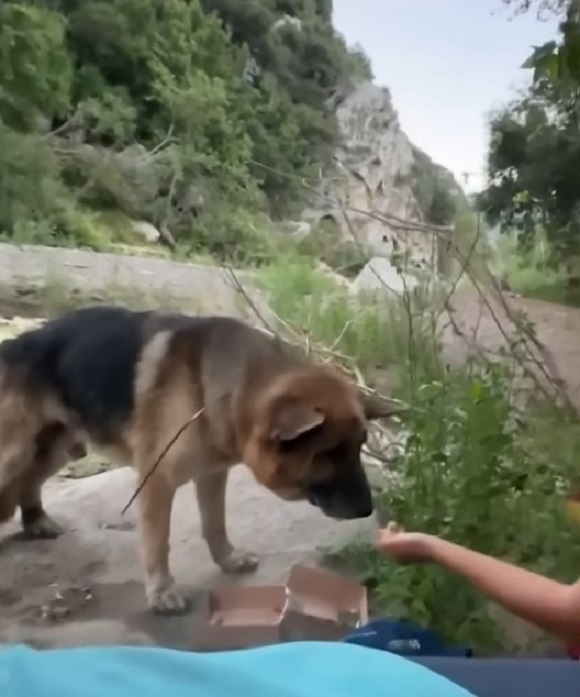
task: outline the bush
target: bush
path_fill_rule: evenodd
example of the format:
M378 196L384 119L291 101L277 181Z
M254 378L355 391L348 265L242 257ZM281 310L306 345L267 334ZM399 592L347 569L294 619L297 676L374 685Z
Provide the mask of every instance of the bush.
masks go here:
M370 258L369 252L354 241L341 241L341 232L336 224L328 221L322 221L311 233L300 240L296 246L298 253L308 257L317 258L341 274L347 277L356 277Z
M18 222L46 225L46 221L51 221L57 213L61 202L66 193L59 180L57 159L44 141L36 136L20 135L5 127L0 120L0 231L10 234Z
M424 383L413 395L412 409L405 425L409 434L405 449L388 486L378 497L378 509L408 529L425 531L568 582L578 576L574 561L580 553L580 539L566 522L562 505L562 487L577 467L573 450L580 444L579 428L554 412L517 415L509 399L513 391L513 375L505 365L473 363L465 370L448 372L443 379ZM499 649L504 636L492 622L487 601L463 579L432 565L399 566L380 556L371 547L360 545L332 555L355 569L363 581L372 587L375 606L381 614L409 618L437 631L450 642L465 642L483 654ZM561 447L563 429L570 443Z
M304 334L321 346L332 347L335 357L339 357L347 366L373 372L395 368L399 371L397 384L390 384L391 389L408 391L411 380L438 373L440 368L437 356L438 334L434 326L435 315L428 309L430 295L422 287L402 298L388 292L366 293L355 296L351 295L340 277L326 274L315 266L313 259L294 255L286 257L262 269L257 280L267 290L272 309L299 332ZM408 370L411 361L413 369Z
M554 265L549 246L545 235L538 233L530 245L523 247L515 237L509 236L503 237L498 244L498 264L500 271L508 282L512 290L526 297L535 298L552 302L580 306L580 297L569 294L567 274L562 265Z
M565 518L561 499L564 485L575 478L580 428L552 405L535 402L524 411L516 410L514 403L520 404L521 371L513 358L497 364L475 359L459 369L442 366L439 356L439 336L432 294L421 288L404 298L378 293L354 300L340 280L317 269L313 261L293 256L261 269L258 278L269 293L274 311L298 332L308 336L314 349L325 347L325 357L360 370L368 382L407 400L412 407L403 427L408 435L400 461L381 477L372 476L379 488L377 507L380 518L393 519L407 528L438 534L467 546L569 582L577 576L574 560L580 552L580 536L570 528ZM330 559L356 574L369 586L374 610L381 615L405 617L432 628L451 642L465 642L483 654L501 648L505 637L492 620L488 601L462 579L434 566L398 566L379 556L372 545L357 543L331 553Z

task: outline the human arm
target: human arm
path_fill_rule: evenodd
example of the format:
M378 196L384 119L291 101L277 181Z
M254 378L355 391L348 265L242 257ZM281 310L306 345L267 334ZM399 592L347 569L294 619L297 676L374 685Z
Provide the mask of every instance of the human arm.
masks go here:
M580 583L570 585L561 583L495 558L469 549L435 536L402 531L390 525L386 530L381 531L379 538L379 548L382 552L400 562L424 561L436 563L451 572L462 576L478 590L510 612L552 634L567 643L580 643Z

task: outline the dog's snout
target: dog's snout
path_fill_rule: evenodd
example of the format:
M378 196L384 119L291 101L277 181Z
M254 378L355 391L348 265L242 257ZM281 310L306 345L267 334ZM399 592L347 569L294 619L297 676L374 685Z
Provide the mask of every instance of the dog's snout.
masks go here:
M366 477L352 479L340 479L312 486L308 493L308 499L311 504L317 507L328 517L341 520L349 520L369 517L373 513L374 507L371 490Z
M357 519L366 518L372 515L374 508L372 498L369 494L369 496L364 496L348 505L344 506L339 506L339 512L343 514L341 515L334 516L340 519Z
M374 507L372 497L369 497L369 500L362 503L358 508L355 516L352 517L356 518L365 518L370 517L373 513Z

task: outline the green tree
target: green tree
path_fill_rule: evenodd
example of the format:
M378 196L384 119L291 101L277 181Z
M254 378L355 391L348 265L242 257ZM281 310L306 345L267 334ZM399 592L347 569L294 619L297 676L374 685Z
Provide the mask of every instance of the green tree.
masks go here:
M8 0L0 4L0 121L11 129L34 134L41 125L45 137L42 152L50 153L51 168L69 209L113 209L169 227L186 244L208 243L212 227L223 226L229 217L245 223L227 226L229 242L251 225L245 212L282 216L288 214L305 194L304 179L327 162L337 143L337 123L327 101L345 83L370 76L369 61L360 49L350 49L331 26L332 3L327 0L126 0Z
M522 12L534 8L560 13L563 17L557 40L536 48L524 65L535 72L533 85L525 96L509 105L494 116L491 122L488 167L490 184L481 196L480 204L492 224L500 223L504 230L519 230L521 243L531 244L540 225L545 231L554 263L562 263L566 266L570 285L577 285L580 273L580 180L577 174L580 169L580 4L575 0L548 3L516 2L508 3Z
M16 130L30 130L39 124L39 118L44 117L50 123L54 117L65 114L69 106L72 72L72 64L66 49L65 38L66 21L56 12L16 2L3 2L0 6L0 119Z

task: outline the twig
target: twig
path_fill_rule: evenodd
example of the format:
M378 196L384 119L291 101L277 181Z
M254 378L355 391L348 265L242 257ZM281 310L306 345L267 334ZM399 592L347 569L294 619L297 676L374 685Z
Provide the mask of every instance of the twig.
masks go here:
M183 424L168 443L160 455L136 489L121 513L121 517L125 514L142 490L146 483L153 474L158 466L171 448L186 429L196 420L201 416L205 409L203 406Z

